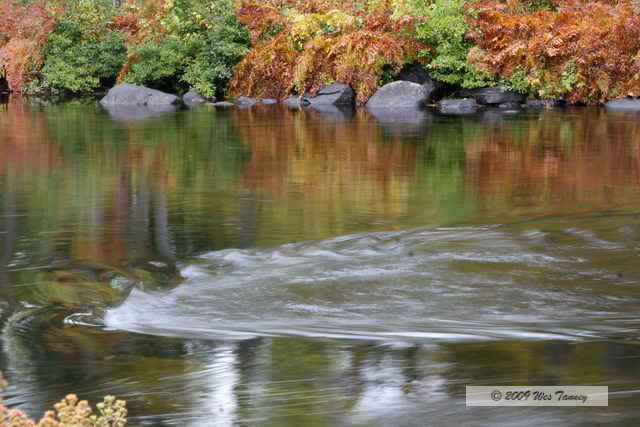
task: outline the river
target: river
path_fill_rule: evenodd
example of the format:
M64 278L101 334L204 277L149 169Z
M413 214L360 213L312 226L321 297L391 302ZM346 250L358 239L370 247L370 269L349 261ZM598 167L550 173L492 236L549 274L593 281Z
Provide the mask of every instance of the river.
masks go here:
M0 101L0 283L2 290L0 367L11 384L3 394L6 405L19 407L35 418L70 391L94 403L107 393L127 400L130 425L220 426L235 425L444 425L635 424L640 415L640 114L613 113L597 107L544 110L483 110L471 116L448 116L429 111L400 114L370 113L363 109L292 110L275 106L225 109L205 106L192 110L131 115L103 110L95 100L80 100L61 103L13 98ZM610 387L608 408L465 407L467 385L585 385Z

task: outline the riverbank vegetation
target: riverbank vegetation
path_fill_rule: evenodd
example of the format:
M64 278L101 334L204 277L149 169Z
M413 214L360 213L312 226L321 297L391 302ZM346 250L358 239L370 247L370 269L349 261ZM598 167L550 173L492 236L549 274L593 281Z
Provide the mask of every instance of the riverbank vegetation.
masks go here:
M326 84L338 81L352 85L361 104L380 86L391 80L407 62L425 65L432 79L465 89L500 84L536 98L566 97L569 102L592 104L623 96L640 94L640 19L637 1L533 0L372 0L363 2L328 0L131 0L122 2L107 0L0 0L0 78L12 92L66 94L103 90L121 81L179 93L195 89L207 97L241 96L284 98L292 93L314 93Z
M47 411L39 421L32 420L22 411L18 409L10 409L3 405L0 397L0 425L11 427L34 427L38 426L47 427L81 426L86 427L121 427L125 425L127 412L124 400L118 400L113 396L106 396L101 402L96 405L99 415L92 414L93 410L86 400L79 401L75 394L69 394L54 406L55 410ZM9 385L0 371L0 392Z

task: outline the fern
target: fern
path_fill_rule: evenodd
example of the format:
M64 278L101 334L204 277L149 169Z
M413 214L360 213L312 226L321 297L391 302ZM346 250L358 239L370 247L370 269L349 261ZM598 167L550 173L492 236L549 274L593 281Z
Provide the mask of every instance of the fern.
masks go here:
M506 3L496 0L483 0L472 5L478 15L468 36L478 44L469 54L470 61L516 85L527 86L528 90L543 98L566 94L571 103L602 103L621 94L640 95L640 61L636 55L640 50L640 18L634 10L632 1L621 1L617 2L568 0L557 3L557 8L543 7L529 13L530 8L517 0L510 0Z
M430 47L415 37L415 19L407 15L393 17L394 6L392 1L374 1L366 5L328 0L270 1L251 2L244 0L237 9L238 19L249 28L253 47L236 67L230 85L230 92L233 96L246 95L260 98L265 97L284 98L292 92L314 94L326 84L337 81L349 84L356 90L358 103L364 103L380 84L386 69L390 66L397 73L405 62L422 61L419 54ZM282 29L269 38L269 30L277 25Z

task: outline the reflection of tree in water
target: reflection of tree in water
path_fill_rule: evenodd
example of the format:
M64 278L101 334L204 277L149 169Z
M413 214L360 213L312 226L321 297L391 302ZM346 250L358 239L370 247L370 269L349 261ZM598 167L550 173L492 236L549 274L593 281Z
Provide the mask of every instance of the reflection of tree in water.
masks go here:
M467 152L467 183L476 187L482 203L492 203L490 199L498 195L506 196L508 203L518 206L539 205L541 200L549 204L597 201L624 202L632 188L640 183L640 123L636 117L624 117L596 109L584 109L574 116L559 115L554 111L546 111L540 114L539 119L524 126L497 126L471 140ZM494 207L484 206L488 210Z

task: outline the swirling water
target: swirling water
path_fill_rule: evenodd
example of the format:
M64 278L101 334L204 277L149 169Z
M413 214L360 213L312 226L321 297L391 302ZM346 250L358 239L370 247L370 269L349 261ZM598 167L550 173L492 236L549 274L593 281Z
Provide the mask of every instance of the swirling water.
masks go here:
M543 111L483 111L472 117L442 116L427 111L407 117L346 110L301 111L270 107L194 110L131 116L104 111L93 101L53 105L12 100L0 106L0 207L0 280L4 292L1 365L11 383L4 400L36 416L69 391L92 400L110 392L128 400L132 425L307 425L540 424L633 423L640 415L640 314L640 116L587 108ZM464 385L521 385L608 385L611 392L608 408L465 408Z

